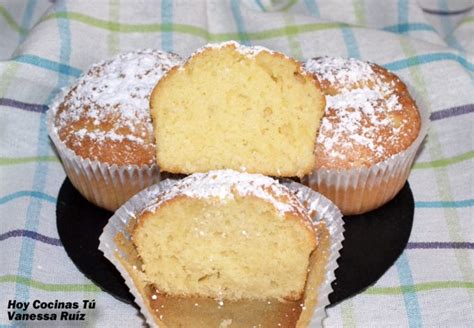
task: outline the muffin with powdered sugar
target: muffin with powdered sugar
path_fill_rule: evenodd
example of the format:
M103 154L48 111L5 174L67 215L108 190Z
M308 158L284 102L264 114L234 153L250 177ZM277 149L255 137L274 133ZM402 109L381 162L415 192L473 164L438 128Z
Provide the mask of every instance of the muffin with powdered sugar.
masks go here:
M182 61L178 55L157 50L146 49L121 54L112 59L94 64L70 87L57 97L48 114L49 133L58 151L67 174L73 184L83 196L93 203L108 210L115 210L138 191L160 180L160 172L155 162L155 145L149 107L149 96L153 87L168 70Z
M394 74L378 65L351 58L347 59L335 57L316 57L305 62L305 68L317 77L326 96L326 108L317 139L315 152L316 160L316 168L307 181L312 188L330 198L346 215L363 213L379 207L393 198L403 186L406 181L417 149L426 133L427 117L422 117L417 105L410 94L405 84Z
M231 170L219 170L205 173L196 173L180 180L165 180L148 188L134 196L115 213L101 235L99 248L121 273L148 323L151 327L308 327L321 326L328 300L343 238L342 217L338 209L329 201L309 188L294 182L281 182L262 175L243 173Z

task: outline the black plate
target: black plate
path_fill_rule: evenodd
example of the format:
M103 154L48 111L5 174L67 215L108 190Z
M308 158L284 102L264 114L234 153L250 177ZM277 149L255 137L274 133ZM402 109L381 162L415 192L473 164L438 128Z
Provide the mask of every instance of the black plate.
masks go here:
M364 290L376 282L392 265L402 252L407 244L412 227L414 211L414 201L408 182L393 200L377 210L361 215L344 217L345 225L345 238L338 262L339 266L335 273L336 279L333 283L333 292L328 296L332 306ZM57 207L57 227L61 241L67 253L79 270L106 292L127 303L134 304L132 297L120 274L98 249L100 233L113 213L99 208L88 202L72 185L66 178L59 192Z

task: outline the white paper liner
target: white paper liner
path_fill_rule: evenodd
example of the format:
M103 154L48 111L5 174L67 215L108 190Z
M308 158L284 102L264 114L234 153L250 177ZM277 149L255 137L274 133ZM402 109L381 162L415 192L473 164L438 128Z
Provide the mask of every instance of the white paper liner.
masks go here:
M381 162L377 163L370 167L364 167L345 169L340 169L322 168L314 170L312 174L304 178L304 183L327 197L339 207L344 215L359 214L364 213L379 207L391 200L401 189L407 179L418 150L428 132L430 122L428 109L422 98L418 96L407 84L410 94L416 102L420 114L421 122L419 134L412 144L405 150Z
M54 122L55 116L59 103L63 98L68 89L65 89L56 97L47 113L47 126L49 135L61 159L66 173L74 187L88 200L98 206L114 212L132 196L138 192L161 180L159 167L155 164L139 166L140 165L122 165L102 163L96 160L86 159L77 155L62 142L59 137Z
M343 234L344 230L343 225L342 214L338 208L327 198L311 189L301 184L291 181L282 182L295 194L311 215L313 222L318 222L323 221L326 225L329 231L330 239L330 247L328 260L325 273L325 282L320 286L318 292L317 305L313 314L310 326L312 328L317 327L321 327L325 318L327 317L326 308L329 304L329 295L333 290L331 285L335 278L335 271L338 267L337 260L340 256L340 252L344 238Z
M142 211L154 203L159 194L173 186L179 180L167 179L144 190L134 196L126 203L116 211L109 221L100 237L100 243L99 248L108 260L112 262L121 274L135 299L148 324L153 327L157 326L153 316L145 304L146 300L135 285L131 276L120 260L130 263L129 255L122 251L115 238L118 234L123 234L128 242L133 245L128 229L131 220L136 220ZM327 316L325 308L329 303L328 295L332 292L331 284L335 278L334 272L338 266L337 261L344 237L344 233L342 215L338 208L326 198L307 187L292 181L282 182L293 192L307 209L314 222L324 221L329 232L330 243L329 254L325 270L324 280L317 290L317 304L309 327L321 327L323 321Z

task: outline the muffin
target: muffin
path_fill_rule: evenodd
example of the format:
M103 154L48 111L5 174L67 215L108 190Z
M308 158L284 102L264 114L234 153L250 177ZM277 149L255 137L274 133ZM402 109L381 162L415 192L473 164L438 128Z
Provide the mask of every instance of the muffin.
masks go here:
M149 112L149 96L154 86L167 70L180 63L180 57L174 54L150 49L121 54L112 59L92 65L73 85L58 96L48 112L48 122L49 134L62 160L66 173L73 184L85 198L100 207L113 211L119 207L135 193L159 180L160 172L155 162L156 148L154 142L153 129Z
M150 324L162 327L307 327L315 311L315 320L320 324L329 295L342 239L342 222L340 213L334 205L308 188L296 183L285 185L265 176L224 170L194 174L180 181L165 180L139 193L118 210L104 229L99 247L121 272Z
M334 57L319 57L308 60L305 64L305 69L314 74L319 80L326 97L326 108L317 139L315 152L316 162L315 170L306 180L310 187L332 200L345 215L360 214L378 208L392 199L405 184L417 150L426 132L425 128L421 129L423 120L415 102L410 95L405 84L394 74L380 66L351 58L347 59Z
M162 169L169 172L186 174L221 169L230 169L281 177L302 176L311 172L314 167L314 151L316 135L325 106L324 97L315 78L304 70L299 62L284 55L261 47L247 47L232 41L220 44L208 45L198 50L183 64L170 70L153 90L150 103L157 146L157 162Z
M142 261L147 278L163 293L186 297L196 296L234 300L245 298L256 299L297 300L301 298L306 278L310 253L316 248L316 235L308 215L295 196L274 180L263 176L239 173L229 170L194 174L176 183L168 193L162 195L157 203L140 216L132 237Z

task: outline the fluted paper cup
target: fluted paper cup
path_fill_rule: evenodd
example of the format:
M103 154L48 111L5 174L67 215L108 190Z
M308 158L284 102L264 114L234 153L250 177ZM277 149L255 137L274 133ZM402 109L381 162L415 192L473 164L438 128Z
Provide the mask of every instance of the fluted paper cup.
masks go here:
M155 327L166 327L153 307L153 302L159 301L153 286L146 281L145 274L142 270L142 264L131 238L132 232L141 213L157 201L161 194L173 186L177 180L168 179L146 189L134 196L120 208L116 212L109 221L100 237L99 249L103 252L106 258L114 264L123 277L141 311L149 325ZM317 260L317 264L312 267L316 274L310 274L306 285L304 302L297 327L306 327L310 323L312 327L321 327L323 321L326 316L325 308L329 303L328 297L332 290L331 283L335 280L334 272L338 266L337 262L343 239L343 224L341 212L329 200L305 186L294 182L286 181L284 183L299 199L308 211L318 232L319 246L312 254ZM316 304L314 314L311 310L311 304Z
M156 164L148 165L121 165L104 163L96 160L87 159L77 155L60 140L54 121L59 102L64 97L64 91L55 99L47 113L47 126L49 135L54 145L61 160L66 173L71 182L74 186L87 200L96 205L111 211L115 211L132 196L138 192L160 180L160 172L159 168Z
M327 198L311 189L301 184L291 181L282 183L287 186L297 197L307 210L313 221L313 225L317 225L321 224L325 225L328 231L328 236L320 236L319 241L320 245L326 237L329 248L326 255L327 259L326 265L324 269L324 280L322 284L318 286L314 286L314 292L316 296L316 307L313 313L307 313L303 310L300 321L310 320L309 328L322 327L324 319L327 317L326 308L330 303L329 296L333 290L331 285L335 278L335 271L338 267L337 260L340 256L340 252L344 238L343 234L344 230L343 225L342 214L338 208Z
M412 144L405 150L369 167L356 167L347 169L320 168L313 171L312 174L304 178L302 182L331 200L341 211L345 215L362 214L377 208L383 205L395 197L404 185L408 178L410 171L418 150L428 132L429 124L429 113L423 100L419 97L413 97L416 101L420 115L421 121L419 134ZM416 95L411 89L410 91L411 96Z

